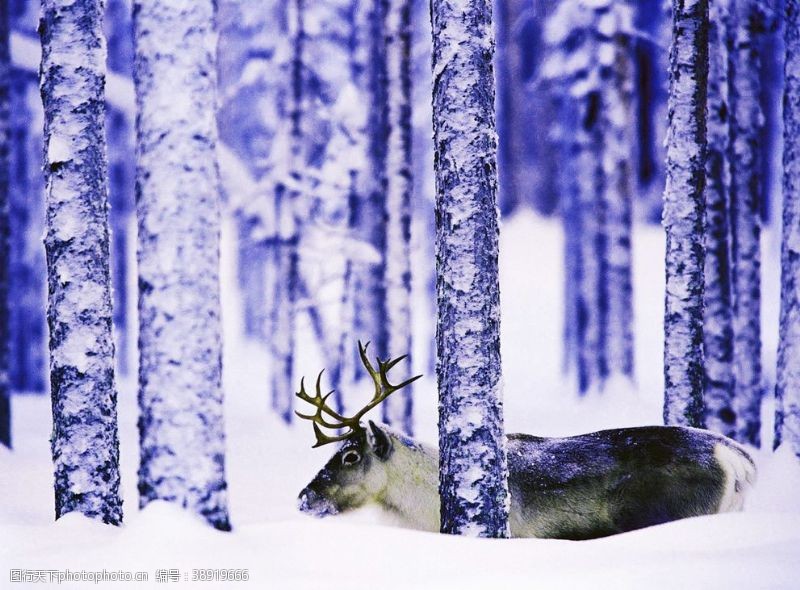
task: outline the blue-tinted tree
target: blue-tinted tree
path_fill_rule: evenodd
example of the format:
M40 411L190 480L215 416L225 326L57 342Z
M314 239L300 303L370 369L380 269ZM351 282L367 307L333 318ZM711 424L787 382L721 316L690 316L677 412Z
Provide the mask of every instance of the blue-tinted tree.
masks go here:
M783 110L784 138L783 169L783 231L781 257L781 296L777 377L775 393L777 405L774 446L787 445L800 459L800 361L800 267L800 0L786 0L784 40L785 44L785 80Z
M489 537L509 536L507 466L502 407L499 321L497 183L493 64L494 43L491 4L488 0L460 3L435 0L431 6L433 42L433 116L435 155L437 233L436 237L438 314L437 319L441 531L445 533Z
M7 0L1 0L0 5L0 443L10 448L12 443L11 432L11 395L9 373L9 308L8 304L10 259L9 252L9 163L10 131L9 110L11 69L9 45L9 25L8 4Z
M100 0L44 0L40 28L42 45L41 92L44 109L44 167L47 208L45 247L47 254L49 295L48 318L50 333L50 381L53 413L52 452L55 468L56 518L74 510L115 525L123 520L119 489L119 457L112 329L106 158L104 128L105 45L102 29L104 3Z
M136 143L137 166L136 181L139 240L139 404L140 462L138 483L141 507L156 499L173 502L203 516L214 528L229 530L225 468L225 443L221 378L221 337L219 269L220 197L216 147L216 96L215 1L207 0L177 4L166 0L135 0L134 9L135 64L134 71L137 110Z
M664 423L699 427L704 425L703 393L705 377L703 355L703 319L705 232L705 216L704 197L706 156L706 106L708 71L708 2L704 0L688 1L672 0L673 27L670 62L669 122L663 220L666 236L666 274L664 364L665 388Z
M729 40L730 164L730 212L733 301L733 330L734 336L733 371L735 381L733 406L736 416L736 439L759 447L760 441L760 408L763 391L761 354L760 219L760 208L763 197L760 180L762 151L759 145L763 114L759 100L760 88L759 70L761 57L756 37L767 30L767 17L761 0L742 0L731 3Z
M728 30L730 17L728 0L711 0L709 11L709 57L707 123L707 152L705 197L707 229L705 239L706 254L704 268L704 318L703 322L705 383L704 402L706 427L728 436L734 436L736 417L733 407L734 384L732 364L733 346L729 206L730 188L729 143L730 112L728 85Z
M390 0L385 27L385 40L387 69L388 103L387 188L386 200L387 214L387 227L385 265L388 353L394 357L404 354L410 355L412 350L410 237L411 233L413 179L412 144L412 85L411 80L412 0ZM398 425L409 435L413 434L413 387L407 386L395 397L387 399L382 408L384 423Z
M632 286L631 275L631 222L634 139L631 130L630 114L632 109L631 12L624 3L567 0L549 18L545 36L548 58L542 73L553 89L561 112L553 134L561 145L567 171L562 171L561 186L567 272L565 318L566 368L576 370L580 392L586 392L591 387L601 387L610 375L633 376Z

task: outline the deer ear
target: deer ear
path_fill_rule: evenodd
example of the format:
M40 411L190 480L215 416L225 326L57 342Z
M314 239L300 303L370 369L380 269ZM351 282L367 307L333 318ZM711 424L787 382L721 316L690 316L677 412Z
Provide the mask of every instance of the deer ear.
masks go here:
M367 432L367 436L368 442L374 453L380 460L386 460L392 452L392 445L390 437L380 427L370 420L368 422L369 428Z

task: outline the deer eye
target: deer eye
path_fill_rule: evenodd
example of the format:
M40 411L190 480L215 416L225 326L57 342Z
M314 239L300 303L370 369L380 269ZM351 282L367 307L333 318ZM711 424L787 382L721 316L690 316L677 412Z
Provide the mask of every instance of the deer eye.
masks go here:
M343 465L347 466L351 466L357 464L361 460L361 456L359 452L354 450L350 450L343 455L342 460Z

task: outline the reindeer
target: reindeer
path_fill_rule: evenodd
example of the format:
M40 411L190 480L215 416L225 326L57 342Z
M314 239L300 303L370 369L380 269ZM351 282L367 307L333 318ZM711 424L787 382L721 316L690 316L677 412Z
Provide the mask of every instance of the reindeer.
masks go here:
M512 536L582 540L607 536L688 517L742 510L745 494L755 481L755 464L743 447L721 435L691 427L647 426L606 430L564 438L548 438L522 434L507 435L510 499L510 527ZM297 416L312 422L317 446L340 442L340 447L318 474L299 494L299 510L322 518L373 504L396 516L409 528L439 532L440 522L438 451L385 426L360 419L393 393L422 376L417 376L393 386L386 373L406 357L377 361L377 371L367 358L367 347L359 343L359 355L376 388L372 399L352 417L343 416L325 403L332 392L321 394L322 371L317 378L315 396L307 395L302 379L298 397L316 408L315 414ZM346 430L341 434L327 435L321 430Z

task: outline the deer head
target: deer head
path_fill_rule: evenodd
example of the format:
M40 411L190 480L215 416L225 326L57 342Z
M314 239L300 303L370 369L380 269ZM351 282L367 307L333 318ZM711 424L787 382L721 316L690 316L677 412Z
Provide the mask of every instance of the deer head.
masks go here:
M321 390L322 371L317 377L314 397L306 393L303 379L297 397L313 406L316 411L312 414L295 413L301 418L312 422L317 447L340 441L342 445L312 481L299 495L299 506L302 511L320 516L324 516L359 507L378 496L386 486L387 474L383 464L390 459L393 447L393 437L383 428L368 420L366 427L361 421L362 417L381 403L390 395L419 379L421 374L396 385L389 383L387 372L404 359L407 355L384 361L376 357L377 369L373 367L367 356L367 346L358 342L359 354L364 367L374 382L375 390L372 398L363 408L350 417L344 416L327 405L327 401L334 391L323 394ZM323 429L330 431L346 430L339 434L326 434Z

